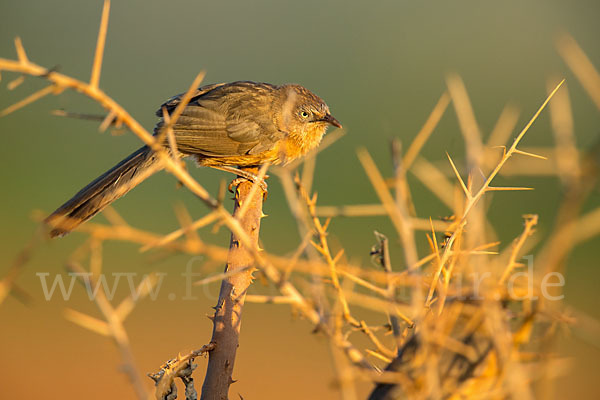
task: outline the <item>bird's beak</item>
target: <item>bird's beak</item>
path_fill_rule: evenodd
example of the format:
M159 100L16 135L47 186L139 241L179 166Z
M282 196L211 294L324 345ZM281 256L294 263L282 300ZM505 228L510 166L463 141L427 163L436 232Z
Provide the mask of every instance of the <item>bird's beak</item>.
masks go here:
M328 113L320 120L326 122L338 128L342 128L342 126L337 119L332 116L332 115Z

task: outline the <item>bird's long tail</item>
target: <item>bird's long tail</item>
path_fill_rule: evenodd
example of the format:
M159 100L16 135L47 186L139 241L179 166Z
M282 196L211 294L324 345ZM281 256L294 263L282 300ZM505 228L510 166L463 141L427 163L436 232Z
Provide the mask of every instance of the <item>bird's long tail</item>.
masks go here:
M145 145L86 186L51 214L45 221L51 229L50 236L53 237L65 235L92 217L114 201L121 197L144 180L156 172L162 169L162 164L155 152Z

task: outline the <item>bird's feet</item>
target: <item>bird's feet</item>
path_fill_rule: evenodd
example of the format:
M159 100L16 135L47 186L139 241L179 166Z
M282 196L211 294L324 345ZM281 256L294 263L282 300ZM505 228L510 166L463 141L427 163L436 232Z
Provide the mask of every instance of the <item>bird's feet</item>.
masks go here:
M237 186L245 181L249 181L255 184L258 184L263 193L264 198L266 198L268 191L268 186L264 179L262 179L255 175L244 171L239 172L244 172L243 176L239 176L231 181L228 187L229 192L234 193ZM265 179L269 177L265 176Z
M250 172L237 168L230 166L226 166L218 165L216 166L211 166L212 168L232 173L238 176L229 184L228 189L231 193L234 193L234 188L240 184L245 181L250 181L258 184L263 192L263 197L265 200L268 192L267 187L268 189L265 179L269 178L267 174L262 179L258 176Z

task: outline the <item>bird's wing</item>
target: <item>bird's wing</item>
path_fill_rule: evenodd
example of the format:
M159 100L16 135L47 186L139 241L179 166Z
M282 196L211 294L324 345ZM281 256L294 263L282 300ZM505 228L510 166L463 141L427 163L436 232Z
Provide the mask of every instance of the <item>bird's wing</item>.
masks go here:
M163 116L163 108L167 108L166 109L170 115L181 102L181 98L185 95L185 93L181 93L173 96L163 103L155 113L155 115L162 118ZM207 85L200 87L193 93L191 98L188 104L192 103L196 100L201 96L221 86L226 85L226 83L215 84Z
M230 156L236 156L248 154L258 154L272 148L278 140L285 136L276 127L271 116L271 101L265 101L265 96L269 97L272 86L245 82L239 82L231 84L223 84L211 85L199 88L178 119L173 127L178 147L182 152L190 154L201 154L209 157ZM162 105L170 112L175 109L180 100L180 96L176 96ZM154 130L158 131L163 124L162 120Z

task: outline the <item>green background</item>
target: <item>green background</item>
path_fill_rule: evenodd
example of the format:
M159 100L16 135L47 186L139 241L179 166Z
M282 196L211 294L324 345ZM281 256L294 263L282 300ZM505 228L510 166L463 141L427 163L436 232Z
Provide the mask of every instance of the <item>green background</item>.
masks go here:
M391 174L388 140L396 136L408 145L445 89L445 75L454 71L463 77L482 132L487 137L507 101L522 110L518 127L522 127L545 98L548 77L566 77L571 98L578 146L586 149L600 135L600 114L555 50L555 35L565 30L574 37L599 69L600 5L596 0L558 1L295 1L160 2L153 1L115 1L112 6L100 86L149 130L155 124L154 110L169 96L184 91L200 69L207 72L205 83L245 80L302 84L322 97L347 130L347 135L319 155L314 185L321 205L374 203L377 199L356 157L355 148L365 145L387 177ZM96 105L78 94L69 93L47 98L0 120L1 236L2 274L37 229L31 210L50 212L95 177L140 146L139 140L130 133L116 137L98 132L96 123L51 116L50 110L102 113ZM41 244L18 283L35 298L30 308L10 297L0 308L0 360L3 364L0 385L15 398L43 397L94 398L134 396L117 368L120 358L109 341L69 323L60 316L64 306L95 313L95 307L80 292L70 301L44 300L35 272L61 273L66 256L85 239L76 233L63 239ZM234 389L247 398L279 398L336 397L327 341L311 335L308 323L292 319L287 307L250 305L246 307ZM210 337L210 323L203 315L210 312L217 286L208 295L195 288L198 302L181 301L181 274L190 258L182 256L164 258L138 253L134 245L109 243L105 247L105 271L168 272L159 300L140 303L126 324L141 371L150 372L171 356L206 343ZM97 1L22 1L0 2L0 58L16 58L12 39L20 35L31 61L81 79L89 79L102 3ZM177 189L173 177L160 172L114 205L131 225L165 234L178 226L172 206L182 201L196 218L207 211L186 189ZM509 184L533 186L536 191L495 196L492 219L505 245L522 230L521 214L540 214L539 235L549 232L562 193L556 178L511 178ZM598 318L598 239L581 246L568 262L566 302ZM271 177L261 236L265 249L280 255L293 250L300 240L276 177ZM332 242L345 247L351 259L367 262L375 228L395 239L394 229L385 218L335 219L331 227ZM574 340L564 351L577 358L574 369L558 388L559 394L599 396L597 385L590 383L592 366L600 359L598 349ZM443 160L446 151L459 159L463 153L463 140L451 105L422 153L430 160ZM4 72L0 86L0 108L4 108L45 85L41 80L31 78L12 92L5 85L16 76ZM417 211L421 217L449 215L449 211L411 177ZM547 111L526 135L524 145L543 146L553 144ZM225 173L208 169L192 169L193 175L214 194ZM217 236L202 230L202 239L225 246L229 237L223 228ZM208 273L223 268L218 265L203 266L201 261L193 267ZM585 209L600 205L597 188ZM167 300L168 289L178 294L176 301Z

